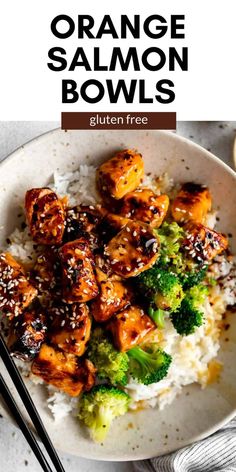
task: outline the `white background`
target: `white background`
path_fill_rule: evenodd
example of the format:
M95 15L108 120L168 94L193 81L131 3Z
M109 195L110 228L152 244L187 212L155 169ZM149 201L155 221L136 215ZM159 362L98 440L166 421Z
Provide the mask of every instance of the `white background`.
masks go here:
M235 46L236 42L235 13L235 0L200 0L196 1L182 0L165 0L160 1L150 0L143 2L120 0L116 2L105 0L87 0L82 3L75 0L66 1L62 0L38 1L26 0L9 0L1 5L0 43L1 53L0 102L0 120L60 120L60 111L177 111L177 120L234 120L236 116L236 92L235 81L236 75ZM67 49L70 59L77 46L84 47L88 52L88 56L92 58L92 47L100 46L105 63L113 46L119 46L126 50L130 46L136 46L142 53L147 47L156 46L166 50L170 45L176 47L189 46L189 72L180 71L168 72L165 68L158 72L122 72L118 69L114 72L83 72L81 68L78 72L52 72L47 67L47 53L52 46L61 46ZM96 20L95 32L104 14L110 14L118 31L120 13L129 15L140 14L143 19L152 14L160 14L169 20L170 14L185 14L185 39L171 40L168 32L161 40L152 40L143 34L141 40L113 40L107 36L102 40L77 39L76 32L71 38L64 40L57 39L51 34L50 23L54 16L62 13L70 15L76 20L77 14L91 14ZM118 105L110 105L107 99L95 105L90 105L79 100L77 104L69 105L61 105L61 78L72 78L81 84L90 77L103 81L107 78L112 78L116 82L120 78L145 78L149 93L154 96L157 79L169 78L175 82L176 101L169 105L161 105L157 103L140 105L137 101L130 106L121 101Z

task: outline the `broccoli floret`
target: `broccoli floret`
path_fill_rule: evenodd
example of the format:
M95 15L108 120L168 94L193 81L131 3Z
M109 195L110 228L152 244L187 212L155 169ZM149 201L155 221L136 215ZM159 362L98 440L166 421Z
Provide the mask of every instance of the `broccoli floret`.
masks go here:
M198 285L189 289L186 293L185 297L182 302L180 308L175 312L171 314L171 320L174 326L178 333L182 335L186 335L193 334L196 328L201 326L203 322L204 318L203 312L199 310L200 305L203 303L208 293L208 288L203 285Z
M160 247L160 251L159 266L165 266L170 263L181 271L183 264L183 255L179 252L182 242L184 238L184 230L175 222L170 223L164 222L162 226L157 230L153 230L156 231L160 239L161 246Z
M80 403L79 417L90 430L91 436L93 440L98 442L103 441L107 434L114 418L123 415L127 412L130 401L131 400L128 394L118 388L105 385L94 386L90 392L83 394Z
M180 305L184 295L182 287L176 275L158 267L157 264L150 269L142 273L138 277L138 283L141 293L143 293L150 302L153 308L153 301L158 309L168 311L175 311Z
M94 363L97 369L98 377L101 379L109 379L113 385L126 385L128 380L127 375L127 371L129 367L129 359L126 353L119 352L115 349L113 345L108 339L101 328L96 328L93 332L91 337L90 342L88 349L88 356L90 360Z
M150 307L148 311L149 316L152 318L158 328L164 328L164 320L165 314L164 310L158 309L156 309L152 307Z
M186 292L185 298L189 300L194 308L198 308L199 306L203 304L209 292L208 287L202 284L199 284L192 287L188 290Z
M160 239L161 244L160 251L160 256L158 260L158 266L163 268L176 274L184 289L185 290L201 282L205 278L207 270L207 265L201 266L195 262L194 262L192 258L187 258L185 254L181 250L182 243L185 236L184 230L176 222L170 223L164 222L162 226L156 231Z
M172 357L164 351L158 347L157 343L152 343L142 347L137 346L133 348L127 352L130 359L130 371L131 375L141 383L147 385L158 382L164 378L167 374L170 365L172 360Z
M177 277L169 272L163 270L159 270L159 276L157 285L158 289L157 293L155 294L154 299L156 306L161 309L169 311L175 311L180 305L184 295L182 287Z
M203 322L203 314L199 309L194 309L191 303L188 299L183 299L181 306L178 311L171 313L171 320L177 332L181 335L186 335L193 334L196 328L201 326Z
M206 275L208 267L205 264L204 266L200 268L196 265L197 266L193 269L188 271L186 270L182 273L179 274L179 278L184 290L188 289L202 282Z

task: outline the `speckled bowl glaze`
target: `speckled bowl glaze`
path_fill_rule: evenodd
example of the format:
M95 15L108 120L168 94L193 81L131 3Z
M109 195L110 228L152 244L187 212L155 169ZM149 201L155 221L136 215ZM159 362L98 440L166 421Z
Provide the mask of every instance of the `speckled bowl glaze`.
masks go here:
M0 244L17 224L17 213L25 192L29 187L46 185L55 170L63 172L73 170L81 163L93 164L97 165L118 150L125 148L136 148L143 154L146 172L158 174L166 172L178 182L192 180L209 185L213 196L214 207L219 209L220 222L218 224L220 231L234 235L231 239L232 248L236 251L236 222L235 213L236 191L236 177L232 170L209 152L193 143L174 134L166 132L126 131L62 131L58 129L48 133L32 141L19 149L2 163L0 167L1 196L0 203ZM86 431L75 418L69 417L56 424L46 406L46 393L43 386L28 385L30 391L55 446L62 450L82 457L115 461L124 461L148 458L170 452L207 436L218 429L236 414L236 372L235 368L236 348L236 319L232 316L226 342L222 339L219 357L225 364L220 381L202 391L198 385L186 386L176 400L162 411L152 409L129 413L115 421L107 438L103 445L92 443ZM7 412L1 410L5 417Z

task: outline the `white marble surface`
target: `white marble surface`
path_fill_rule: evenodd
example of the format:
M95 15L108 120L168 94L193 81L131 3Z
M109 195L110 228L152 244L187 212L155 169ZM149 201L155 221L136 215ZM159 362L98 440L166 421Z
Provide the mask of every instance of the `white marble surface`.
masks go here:
M229 165L233 166L232 155L233 140L236 134L236 122L178 122L177 133L193 140L211 151L226 162ZM20 432L12 425L2 418L0 420L0 470L7 472L36 472L41 470L28 445ZM39 135L51 129L58 127L60 123L54 122L0 122L0 160L4 159L7 155L26 142ZM66 470L72 472L126 472L134 470L132 463L112 463L87 460L64 454L60 454Z

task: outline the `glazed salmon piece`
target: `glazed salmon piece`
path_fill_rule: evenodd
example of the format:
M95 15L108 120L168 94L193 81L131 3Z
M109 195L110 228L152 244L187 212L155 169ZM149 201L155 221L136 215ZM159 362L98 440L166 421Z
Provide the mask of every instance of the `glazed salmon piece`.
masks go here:
M143 223L131 221L106 245L105 251L105 255L109 260L113 271L122 277L126 278L137 275L143 271L148 269L154 264L158 257L159 243L159 239L153 233L149 225Z
M210 229L199 223L197 224L193 223L189 223L185 226L186 236L182 244L183 247L188 253L191 257L198 260L198 262L209 261L213 259L217 255L221 253L228 248L228 241L226 236L211 229Z
M33 374L39 376L47 383L53 385L64 392L73 397L77 396L84 390L89 390L94 385L95 379L95 374L96 370L94 366L90 361L86 359L82 361L78 357L73 354L54 349L53 347L46 344L42 344L40 351L38 355L33 362L31 370Z
M69 208L66 212L66 224L64 236L64 242L68 242L83 237L88 240L91 249L96 249L98 246L98 234L97 229L98 225L106 211L100 206L96 206L90 205L88 206L82 205Z
M79 304L74 304L70 305L62 304L54 307L50 309L49 313L52 320L49 336L51 343L66 352L74 354L78 356L82 356L86 349L86 345L90 337L91 329L91 318L89 314L89 310L87 305L83 303Z
M166 195L161 195L159 196L155 195L153 191L147 188L137 189L133 192L126 194L122 200L122 205L120 210L120 214L126 218L142 221L150 224L154 227L157 228L161 225L167 213L169 205L169 197Z
M98 267L96 269L96 274L99 287L99 294L96 298L91 304L91 312L94 318L98 322L103 322L108 320L111 316L127 306L131 303L132 293L130 289L122 282L121 278L115 275L108 275Z
M62 242L65 226L65 210L63 201L59 199L55 192L48 188L34 188L27 191L25 198L25 205L26 215L32 237L37 243L48 245L59 244Z
M55 246L51 247L47 246L44 252L38 255L38 256L32 271L31 272L31 278L39 293L41 297L49 299L53 296L61 297L61 268L59 258L58 247Z
M144 312L140 307L136 306L130 306L120 312L115 316L110 321L107 326L108 331L112 334L113 341L117 349L123 352L128 350L144 341L148 335L150 333L156 329L154 322Z
M106 243L112 239L115 235L120 232L120 230L126 226L126 224L130 222L130 219L124 217L113 213L107 213L101 221L98 228L100 238L102 242Z
M97 171L97 183L101 194L109 194L109 196L115 199L119 199L123 198L125 194L134 190L138 187L144 174L144 163L141 154L133 150L128 149L118 153L99 167Z
M177 222L184 223L189 221L193 221L197 223L204 223L207 214L211 209L212 204L212 200L211 195L208 188L202 185L190 182L184 184L174 200L172 204L171 210L173 218Z
M10 335L8 341L8 346L12 354L16 357L21 359L25 361L32 360L39 351L41 346L45 339L47 330L46 319L44 312L42 308L27 310L18 317L14 319L11 325L10 331Z
M67 243L60 248L59 255L62 266L63 300L68 303L79 302L86 302L94 298L98 295L98 288L94 271L94 260L87 239L81 238L74 241Z
M37 295L37 290L29 281L24 269L9 253L2 253L0 256L0 310L6 315L12 318L21 314L25 308L27 308Z

